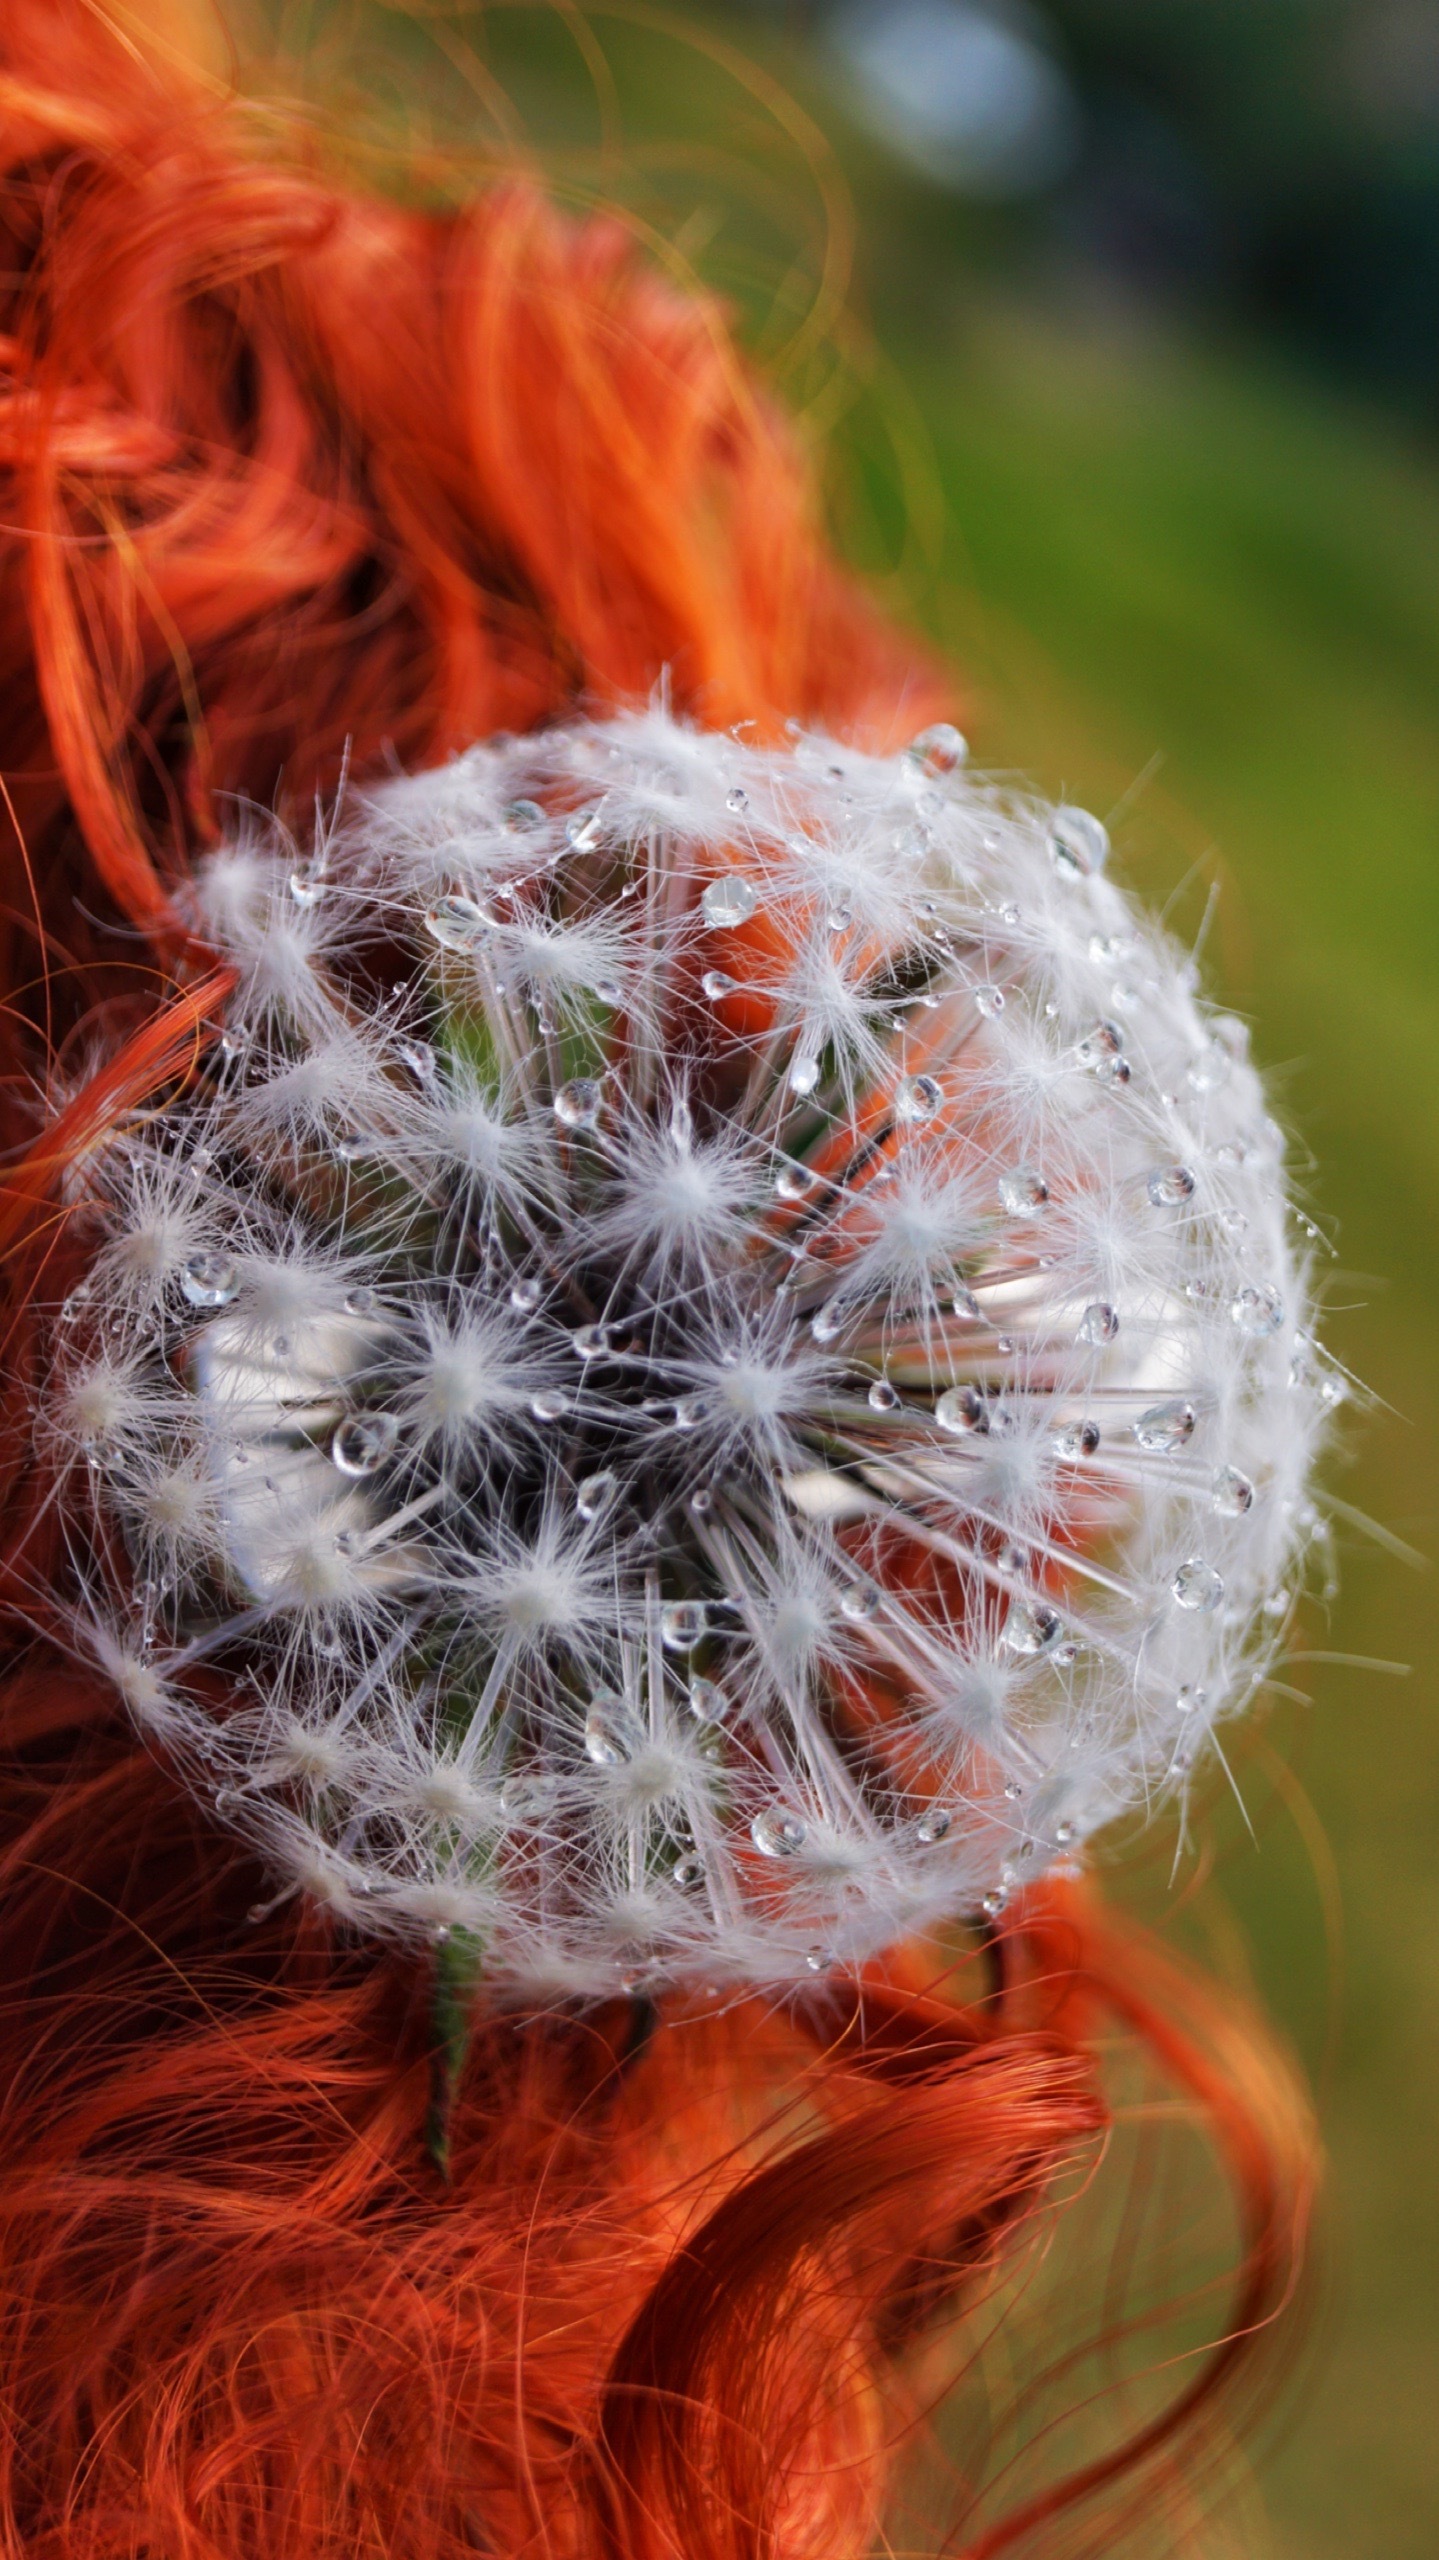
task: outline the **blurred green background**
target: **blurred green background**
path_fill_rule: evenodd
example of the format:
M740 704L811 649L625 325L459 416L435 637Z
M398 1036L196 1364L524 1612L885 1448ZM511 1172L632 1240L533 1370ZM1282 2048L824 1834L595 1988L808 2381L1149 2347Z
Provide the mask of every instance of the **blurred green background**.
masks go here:
M1240 1768L1257 1844L1219 1791L1204 1829L1207 1883L1182 1868L1172 1895L1220 1968L1254 1979L1318 2085L1333 2168L1315 2361L1262 2462L1268 2549L1279 2560L1431 2560L1439 2550L1439 1597L1422 1557L1439 1541L1439 1337L1439 7L1417 0L980 0L866 0L788 12L447 5L447 0L281 0L248 25L370 176L395 178L402 149L441 196L524 150L567 202L620 200L668 262L726 291L748 342L823 451L837 532L897 613L934 636L959 668L976 757L1109 814L1129 877L1193 928L1218 884L1207 963L1277 1075L1284 1113L1312 1153L1309 1204L1334 1241L1325 1338L1367 1385L1330 1474L1341 1503L1381 1524L1377 1541L1341 1513L1342 1597L1301 1645L1410 1668L1410 1675L1303 1659ZM1127 1883L1152 1915L1170 1899L1168 1842Z

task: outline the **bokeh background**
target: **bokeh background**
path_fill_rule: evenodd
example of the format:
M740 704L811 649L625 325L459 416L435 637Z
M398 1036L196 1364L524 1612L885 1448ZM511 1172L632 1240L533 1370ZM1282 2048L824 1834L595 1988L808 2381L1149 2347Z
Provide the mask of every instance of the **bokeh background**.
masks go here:
M231 23L256 89L281 81L360 176L447 196L521 157L573 206L618 200L666 265L722 289L751 348L821 451L837 535L896 612L935 638L960 670L976 758L1106 814L1130 877L1196 934L1224 996L1246 1014L1304 1147L1307 1202L1328 1239L1326 1340L1364 1381L1332 1471L1343 1592L1330 1620L1307 1624L1283 1694L1236 1764L1244 1814L1221 1783L1177 1872L1164 1839L1115 1880L1235 1981L1254 1981L1318 2088L1333 2167L1308 2369L1258 2455L1268 2522L1249 2509L1224 2550L1282 2560L1432 2560L1439 2547L1439 1611L1431 1557L1439 1529L1439 0L825 0L666 11L640 0L472 8L434 0L259 0Z

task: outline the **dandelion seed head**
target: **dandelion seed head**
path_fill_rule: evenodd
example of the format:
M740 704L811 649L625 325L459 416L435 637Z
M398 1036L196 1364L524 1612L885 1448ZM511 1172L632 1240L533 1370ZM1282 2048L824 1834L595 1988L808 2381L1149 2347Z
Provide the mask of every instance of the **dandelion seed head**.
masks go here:
M657 709L477 748L434 773L387 783L327 827L318 863L258 824L204 870L193 917L238 975L222 1036L172 1096L81 1168L97 1241L90 1281L58 1324L36 1441L57 1477L74 1573L75 1638L212 1806L343 1928L405 1941L470 1930L494 1991L529 2000L696 1983L801 1982L954 1914L987 1912L1122 1813L1184 1791L1211 1726L1251 1698L1325 1541L1308 1491L1315 1447L1341 1386L1317 1345L1276 1132L1240 1028L1205 1006L1190 963L1117 885L1098 822L989 788L942 739L889 759L800 733L783 752L689 729Z

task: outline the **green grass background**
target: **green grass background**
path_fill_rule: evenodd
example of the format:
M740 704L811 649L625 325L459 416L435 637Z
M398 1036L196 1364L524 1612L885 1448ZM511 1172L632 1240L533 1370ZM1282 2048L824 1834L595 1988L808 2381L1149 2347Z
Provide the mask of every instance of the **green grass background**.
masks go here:
M441 193L525 143L569 202L623 197L660 246L728 290L751 342L830 458L838 529L896 610L932 634L959 669L976 756L1111 814L1127 875L1193 925L1218 883L1207 963L1278 1076L1285 1115L1312 1150L1311 1206L1337 1240L1325 1337L1372 1391L1331 1474L1338 1494L1425 1553L1439 1538L1439 449L1282 366L1264 346L1157 323L1041 255L1022 226L970 215L901 177L852 131L805 44L754 18L667 18L638 1L584 14L291 0L278 30L299 82L333 119L381 153L420 145ZM1332 2168L1317 2367L1263 2467L1275 2560L1433 2560L1439 2546L1439 1593L1434 1574L1341 1527L1342 1598L1308 1645L1412 1665L1411 1677L1311 1663L1272 1729L1293 1777L1281 1787L1260 1753L1243 1770L1258 1840L1217 1800L1209 1835L1218 1875L1196 1906L1215 1963L1253 1978L1319 2085ZM1137 1889L1151 1912L1164 1906L1167 1861L1147 1861Z

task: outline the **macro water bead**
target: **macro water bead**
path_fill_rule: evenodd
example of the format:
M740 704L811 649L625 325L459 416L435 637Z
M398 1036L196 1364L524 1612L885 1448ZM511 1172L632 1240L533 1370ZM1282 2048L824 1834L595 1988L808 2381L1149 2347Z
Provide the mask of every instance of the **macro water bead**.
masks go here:
M292 1887L360 1931L410 1938L465 1931L491 1985L526 2000L663 1984L798 1981L955 1915L986 1914L1125 1811L1185 1788L1209 1726L1248 1700L1278 1648L1316 1527L1307 1480L1330 1389L1292 1236L1281 1147L1240 1033L1195 995L1188 960L1114 881L1102 825L986 787L943 727L889 759L800 734L782 752L698 732L654 711L495 744L342 805L325 831L323 897L297 898L281 832L213 857L191 919L235 974L223 1022L172 1091L84 1161L94 1267L63 1315L39 1426L84 1584L73 1640L104 1664L148 1733Z

